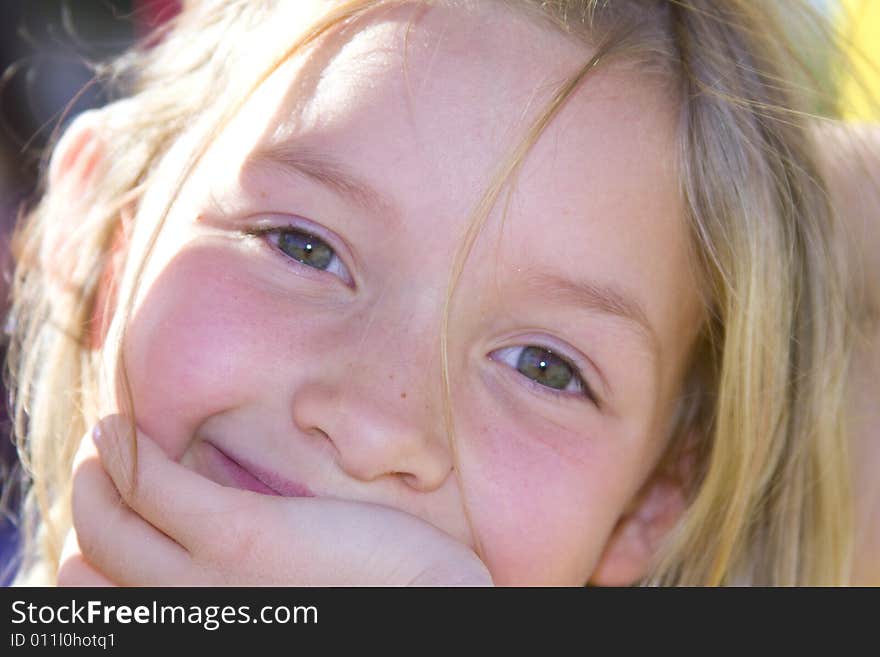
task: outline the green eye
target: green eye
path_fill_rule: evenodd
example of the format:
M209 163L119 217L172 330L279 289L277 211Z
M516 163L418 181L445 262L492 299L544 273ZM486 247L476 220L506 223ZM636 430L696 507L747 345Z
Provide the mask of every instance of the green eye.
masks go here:
M567 359L558 355L548 348L534 345L521 345L497 349L488 355L492 360L505 364L527 380L527 387L561 398L585 398L598 407L601 403L584 380L580 370Z
M534 346L530 346L522 349L516 364L516 369L525 376L542 385L559 390L565 390L578 378L572 367L564 360L557 356L547 349Z
M297 261L314 268L321 270L328 269L336 255L332 248L318 237L301 231L286 229L279 232L277 239L277 246L284 254Z

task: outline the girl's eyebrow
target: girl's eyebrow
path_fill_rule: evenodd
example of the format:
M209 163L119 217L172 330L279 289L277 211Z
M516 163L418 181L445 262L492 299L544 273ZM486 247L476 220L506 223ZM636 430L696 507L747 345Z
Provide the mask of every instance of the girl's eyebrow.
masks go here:
M540 294L543 299L594 311L622 319L643 339L649 348L650 354L656 359L660 352L660 343L658 335L648 318L643 306L638 300L612 285L596 283L590 280L576 281L546 272L536 272L529 275L525 283L530 292Z
M394 203L332 156L326 153L293 141L274 144L260 144L249 154L242 167L243 176L254 170L269 170L306 178L318 183L332 190L352 205L371 214L391 220L393 226L399 226L401 222L401 215Z

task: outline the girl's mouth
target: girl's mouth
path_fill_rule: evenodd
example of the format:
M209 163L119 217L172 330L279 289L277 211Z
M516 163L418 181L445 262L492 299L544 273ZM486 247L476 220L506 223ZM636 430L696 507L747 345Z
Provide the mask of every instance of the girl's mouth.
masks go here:
M275 473L263 470L258 467L224 451L212 443L205 440L199 444L200 455L197 460L205 476L222 485L230 486L263 494L288 497L315 497L313 493L305 486L286 479Z

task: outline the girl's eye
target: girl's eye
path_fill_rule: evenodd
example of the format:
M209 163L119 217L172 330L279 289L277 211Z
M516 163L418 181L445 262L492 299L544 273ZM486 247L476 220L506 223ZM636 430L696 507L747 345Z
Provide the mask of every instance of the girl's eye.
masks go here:
M490 355L493 359L508 364L525 377L554 393L554 391L566 392L586 396L596 404L596 399L592 393L585 384L577 368L567 360L557 355L549 348L531 345L504 348L496 351Z
M516 362L516 368L520 373L542 385L559 390L567 390L572 383L577 384L577 376L572 367L565 361L554 354L550 350L535 346L519 347L519 355Z
M336 255L331 247L315 236L302 232L287 229L279 232L276 245L281 251L295 260L320 270L326 270L330 265Z
M352 278L344 264L332 247L323 240L315 235L298 229L287 227L262 230L258 232L265 235L278 251L287 257L309 267L335 274L348 284L352 284Z

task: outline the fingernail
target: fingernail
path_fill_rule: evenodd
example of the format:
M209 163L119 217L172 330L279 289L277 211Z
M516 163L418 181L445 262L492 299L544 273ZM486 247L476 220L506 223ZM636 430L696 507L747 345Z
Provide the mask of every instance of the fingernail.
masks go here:
M100 423L95 425L92 432L92 439L94 444L99 448L102 446L104 436L101 428Z

